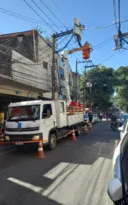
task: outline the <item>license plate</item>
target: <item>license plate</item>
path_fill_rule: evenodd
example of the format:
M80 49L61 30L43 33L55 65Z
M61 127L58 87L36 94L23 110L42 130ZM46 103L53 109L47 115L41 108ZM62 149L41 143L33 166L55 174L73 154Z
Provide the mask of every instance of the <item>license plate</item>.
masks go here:
M15 145L23 145L23 142L15 142Z

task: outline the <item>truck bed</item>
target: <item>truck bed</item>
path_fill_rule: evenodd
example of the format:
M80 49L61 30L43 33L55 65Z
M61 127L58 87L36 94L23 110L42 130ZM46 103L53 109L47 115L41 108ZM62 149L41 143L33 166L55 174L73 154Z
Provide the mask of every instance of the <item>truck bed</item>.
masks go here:
M80 123L84 121L84 118L83 113L78 113L80 114L72 115L67 115L67 126L69 126Z

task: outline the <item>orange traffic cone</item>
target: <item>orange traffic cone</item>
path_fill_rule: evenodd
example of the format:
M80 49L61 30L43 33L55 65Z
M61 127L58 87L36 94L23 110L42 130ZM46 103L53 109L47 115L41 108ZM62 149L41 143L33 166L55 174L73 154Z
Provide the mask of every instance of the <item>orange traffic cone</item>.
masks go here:
M88 134L88 130L86 125L84 129L85 134Z
M76 140L75 132L73 128L72 133L72 139L73 141Z
M41 159L43 159L45 157L43 149L42 142L39 142L38 151L36 158Z

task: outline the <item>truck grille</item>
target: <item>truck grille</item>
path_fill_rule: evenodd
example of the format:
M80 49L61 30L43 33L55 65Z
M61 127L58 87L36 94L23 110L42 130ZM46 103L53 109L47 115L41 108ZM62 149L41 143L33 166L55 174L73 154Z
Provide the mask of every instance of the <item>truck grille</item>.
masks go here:
M6 131L13 132L20 132L31 131L35 131L39 130L39 127L32 127L28 128L20 128L22 129L16 128L6 128Z

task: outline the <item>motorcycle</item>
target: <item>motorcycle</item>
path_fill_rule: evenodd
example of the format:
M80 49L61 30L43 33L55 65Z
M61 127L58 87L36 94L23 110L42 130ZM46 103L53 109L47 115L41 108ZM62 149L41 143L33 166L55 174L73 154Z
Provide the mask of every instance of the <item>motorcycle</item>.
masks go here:
M114 131L116 131L117 127L117 122L115 121L111 121L111 129Z

